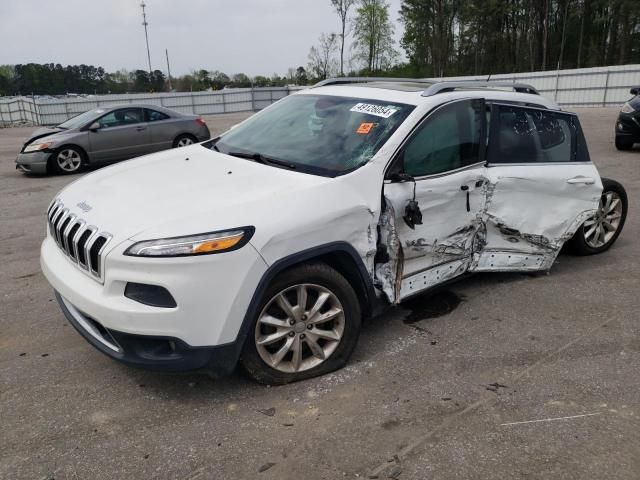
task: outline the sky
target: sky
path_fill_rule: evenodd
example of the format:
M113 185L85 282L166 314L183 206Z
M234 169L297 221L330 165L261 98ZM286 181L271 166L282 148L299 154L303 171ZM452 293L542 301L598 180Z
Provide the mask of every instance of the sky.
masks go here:
M152 68L166 72L165 48L169 50L172 76L185 74L195 69L218 70L231 74L243 72L251 76L259 75L286 74L289 67L306 66L309 49L323 32L339 32L340 23L328 0L145 0ZM37 63L85 64L104 67L107 71L145 69L148 63L139 0L0 0L0 16L3 20L0 30L0 64ZM390 15L394 23L396 41L403 33L397 18L401 0L386 0L390 5Z

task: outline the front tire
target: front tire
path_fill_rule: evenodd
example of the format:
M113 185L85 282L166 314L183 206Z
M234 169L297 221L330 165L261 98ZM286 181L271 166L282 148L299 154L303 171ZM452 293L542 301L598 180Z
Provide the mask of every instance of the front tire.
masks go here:
M623 228L627 216L628 204L627 194L623 186L614 180L602 178L603 190L596 214L581 225L569 242L570 252L579 255L591 255L601 253L609 249L617 239Z
M175 138L173 144L173 148L179 148L191 145L197 142L197 140L193 135L187 134L182 134Z
M359 302L354 290L345 278L335 270L324 264L319 263L298 266L284 272L275 278L264 294L250 329L240 361L245 371L258 382L273 385L280 385L328 373L344 366L354 350L360 333L361 313Z
M73 146L63 146L54 152L51 157L50 162L52 169L56 174L63 175L67 175L80 172L85 160L84 152L77 147Z

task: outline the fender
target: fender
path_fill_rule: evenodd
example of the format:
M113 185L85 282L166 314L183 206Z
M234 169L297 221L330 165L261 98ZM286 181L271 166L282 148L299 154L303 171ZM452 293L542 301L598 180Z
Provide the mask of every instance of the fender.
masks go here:
M224 349L224 355L215 355L209 367L214 373L223 375L231 372L237 363L239 359L250 328L266 289L273 279L280 273L288 268L313 259L320 259L330 254L337 253L347 254L354 262L357 267L357 273L362 283L365 296L363 314L366 318L372 316L383 308L375 292L372 280L361 258L353 246L346 242L338 241L310 248L284 257L273 263L262 276L254 292L235 340L228 344L215 347L221 354Z

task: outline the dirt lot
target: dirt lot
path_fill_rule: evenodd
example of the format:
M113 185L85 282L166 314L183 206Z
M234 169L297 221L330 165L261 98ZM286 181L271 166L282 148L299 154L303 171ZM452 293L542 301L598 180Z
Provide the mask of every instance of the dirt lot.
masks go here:
M197 375L164 375L125 368L97 352L68 325L39 269L38 250L45 231L44 209L58 190L78 177L27 177L14 170L14 156L29 129L0 129L0 252L2 263L0 274L0 479L45 479L180 478L185 479L240 478L288 479L389 478L407 479L514 478L623 479L640 478L640 246L640 151L620 153L613 146L614 109L586 109L579 111L594 160L604 175L623 181L630 195L630 214L623 235L608 253L587 259L562 255L549 275L483 274L455 283L447 292L400 307L367 324L349 367L328 376L273 389L254 384L239 374L217 381ZM209 118L213 132L236 123L242 115Z

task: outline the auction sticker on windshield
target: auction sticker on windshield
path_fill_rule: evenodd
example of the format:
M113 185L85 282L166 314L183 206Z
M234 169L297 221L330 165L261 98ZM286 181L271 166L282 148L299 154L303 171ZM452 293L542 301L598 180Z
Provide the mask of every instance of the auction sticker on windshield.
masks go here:
M394 114L400 109L389 106L385 106L372 104L362 103L358 103L350 109L350 111L360 113L372 115L384 118L389 118Z

